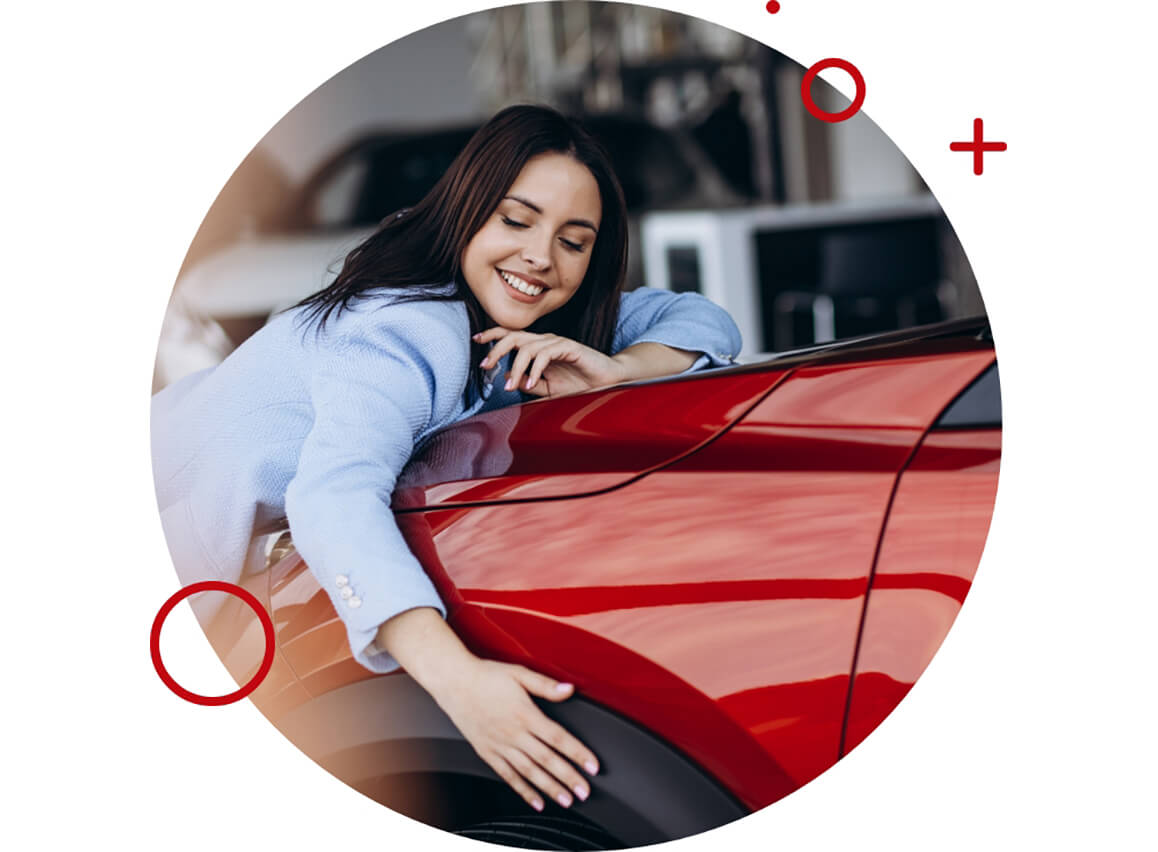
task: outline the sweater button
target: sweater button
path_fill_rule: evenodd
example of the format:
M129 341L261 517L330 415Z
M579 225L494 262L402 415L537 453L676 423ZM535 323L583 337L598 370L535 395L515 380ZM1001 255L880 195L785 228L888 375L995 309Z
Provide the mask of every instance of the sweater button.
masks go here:
M361 606L362 602L360 598L356 596L352 596L347 601L347 605L351 608L357 608Z
M336 585L340 588L348 586L349 582L349 578L345 575L337 575L334 581Z

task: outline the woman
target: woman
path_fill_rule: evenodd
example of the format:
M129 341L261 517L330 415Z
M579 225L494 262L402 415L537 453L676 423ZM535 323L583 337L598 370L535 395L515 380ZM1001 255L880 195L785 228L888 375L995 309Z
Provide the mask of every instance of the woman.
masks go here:
M209 578L237 581L245 568L254 528L284 514L299 550L344 622L354 657L376 673L402 667L432 695L483 759L537 811L546 793L565 807L590 788L576 766L594 775L599 766L588 748L540 712L527 694L562 701L574 688L521 667L479 659L470 653L445 622L445 608L421 566L406 547L389 508L396 477L419 444L434 431L479 411L518 402L523 394L550 396L728 362L740 350L739 335L727 314L699 297L644 290L622 295L628 225L621 190L602 149L575 123L549 108L521 106L504 109L479 130L431 192L417 206L394 216L349 255L335 283L275 318L215 368L183 379L154 397L153 452L159 503L168 544L183 583ZM193 604L203 624L212 613L203 601Z

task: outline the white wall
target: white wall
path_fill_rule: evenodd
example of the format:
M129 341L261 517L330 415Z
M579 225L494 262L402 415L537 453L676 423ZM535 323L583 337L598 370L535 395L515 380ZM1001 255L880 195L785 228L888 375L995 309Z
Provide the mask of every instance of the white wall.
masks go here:
M268 133L259 146L284 168L291 181L300 182L325 156L363 130L376 127L412 127L435 126L481 116L482 109L470 83L471 48L466 33L465 18L457 18L409 35L372 53L340 72L307 96Z
M886 134L862 110L849 119L828 125L828 134L832 198L836 200L856 201L909 195L921 191L920 178L905 156ZM812 88L817 105L830 112L837 112L849 106L852 98L818 83ZM820 73L820 79L853 94L852 80L840 69L828 69Z
M833 197L837 200L862 200L907 195L917 192L920 185L918 176L906 158L884 132L861 111L856 116L832 126L830 132L830 148Z

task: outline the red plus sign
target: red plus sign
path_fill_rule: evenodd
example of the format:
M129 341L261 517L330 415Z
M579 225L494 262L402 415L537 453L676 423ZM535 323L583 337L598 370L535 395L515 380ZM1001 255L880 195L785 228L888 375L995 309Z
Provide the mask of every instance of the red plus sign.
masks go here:
M983 172L983 156L985 152L1006 151L1008 145L1004 142L989 142L983 141L983 120L977 117L974 121L974 139L970 142L951 142L950 151L971 151L974 155L974 174L980 176Z

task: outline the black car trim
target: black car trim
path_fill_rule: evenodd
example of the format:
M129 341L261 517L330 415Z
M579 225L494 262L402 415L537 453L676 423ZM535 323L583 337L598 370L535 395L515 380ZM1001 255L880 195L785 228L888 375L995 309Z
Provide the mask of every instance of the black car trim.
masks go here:
M1000 383L998 365L995 361L954 399L934 424L933 430L998 428L1002 427L1002 413Z
M345 782L382 802L370 789L387 790L390 784L372 784L377 779L447 776L472 783L493 782L506 787L479 757L433 700L409 675L398 674L359 681L324 694L274 721L281 732L307 754ZM576 801L571 810L631 846L662 842L702 832L742 817L751 812L694 763L650 733L621 716L578 695L559 704L536 700L541 709L587 744L601 759L600 773L590 779L591 794L586 802ZM454 830L453 817L446 817L438 827ZM405 813L407 808L385 800L386 805Z

